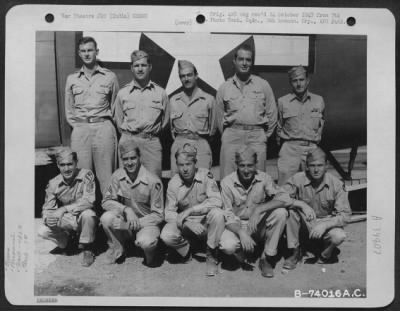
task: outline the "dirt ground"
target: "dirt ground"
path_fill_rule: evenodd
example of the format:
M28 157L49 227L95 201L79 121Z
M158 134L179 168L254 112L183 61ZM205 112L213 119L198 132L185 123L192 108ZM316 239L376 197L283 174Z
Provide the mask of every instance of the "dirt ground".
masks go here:
M69 256L48 254L55 246L50 242L36 237L35 244L35 286L34 293L38 296L52 296L56 295L69 296L130 296L199 297L293 297L295 290L323 289L360 290L365 293L366 283L366 222L351 223L345 228L349 238L340 246L339 263L324 265L300 263L296 269L286 274L281 273L283 258L278 263L275 269L275 277L271 279L265 279L260 274L256 263L252 272L239 269L232 271L220 266L220 273L214 277L205 277L205 263L200 260L194 259L187 264L173 264L165 260L159 268L148 268L142 264L142 258L134 254L120 264L106 265L104 252L98 255L94 264L90 268L80 267L81 254L77 254ZM37 228L41 220L36 218L35 224Z

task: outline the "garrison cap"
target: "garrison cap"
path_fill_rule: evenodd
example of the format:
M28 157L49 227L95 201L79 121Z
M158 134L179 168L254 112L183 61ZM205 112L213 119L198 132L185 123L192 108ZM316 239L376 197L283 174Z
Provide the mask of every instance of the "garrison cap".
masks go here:
M175 156L176 159L181 155L187 158L191 158L191 159L195 160L197 156L197 148L194 146L188 143L186 143L176 151Z
M236 163L240 162L240 160L247 156L253 157L256 163L257 161L257 154L255 150L251 147L247 145L244 145L239 148L239 149L235 151L235 161Z
M138 147L136 143L131 139L130 139L122 141L119 145L119 149L121 156L129 152L134 151L136 152L138 156L140 156L140 152Z
M146 52L142 50L137 50L133 51L131 55L131 59L132 63L133 63L143 58L145 58L149 59L149 54Z
M77 156L76 152L75 152L69 147L63 147L58 150L57 151L55 155L57 163L61 162L61 161L70 156L72 156L74 160L77 160Z
M301 64L300 66L292 67L288 72L289 78L291 79L297 76L302 74L306 74L307 76L307 70Z
M313 161L322 160L325 162L326 160L326 156L324 152L320 148L316 148L308 153L306 157L306 162L308 163Z
M194 71L196 71L196 66L195 68L194 64L189 61L185 60L179 60L178 63L178 70L181 70L187 68L193 68Z

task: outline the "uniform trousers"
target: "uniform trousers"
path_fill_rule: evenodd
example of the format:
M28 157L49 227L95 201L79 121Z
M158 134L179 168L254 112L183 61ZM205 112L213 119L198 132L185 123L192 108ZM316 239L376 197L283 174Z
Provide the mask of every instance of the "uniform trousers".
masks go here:
M125 244L130 241L134 240L134 244L144 250L145 253L155 250L158 244L158 239L160 235L160 229L158 225L153 225L145 226L136 231L131 230L127 229L114 229L112 224L114 219L118 217L123 219L124 226L127 226L126 220L123 215L117 215L112 212L108 211L101 216L100 221L108 240L107 242L109 247L113 252L116 259L122 256L125 252Z
M259 223L257 230L251 237L258 243L264 243L264 253L269 256L273 256L277 255L277 251L279 240L284 230L288 215L287 210L283 208L278 208L266 214ZM227 229L225 229L221 237L220 248L226 255L232 255L242 250L242 249L239 237L234 233ZM243 230L247 230L248 220L240 220L240 225Z
M79 236L79 243L86 244L93 243L95 239L95 235L98 221L96 214L93 210L89 209L83 211L77 216L75 216L70 213L64 213L62 217L58 223L56 227L50 227L44 224L39 228L38 233L42 238L53 241L58 247L63 248L67 246L69 237L72 232L77 232Z
M287 243L288 248L295 248L300 245L299 240L299 235L301 225L305 225L309 233L318 223L326 221L330 221L331 217L318 218L313 221L306 221L302 213L294 210L289 210L289 216L286 227ZM331 245L336 246L340 245L346 238L346 234L342 227L335 227L326 231L321 238L327 246Z
M285 141L282 145L279 153L278 164L278 185L282 185L292 176L297 172L305 170L306 157L308 153L316 149L317 145L313 143L306 145L302 145L302 143L308 143L301 141Z
M199 222L205 226L207 230L200 236L195 236L198 238L207 238L207 246L212 249L218 247L222 233L225 227L225 220L223 211L218 208L212 208L207 215L197 216L190 216L185 220L195 222ZM187 222L184 222L182 230L178 228L176 223L166 223L161 234L161 238L166 245L174 249L183 257L188 253L190 246L188 238L196 235L186 226Z
M141 164L148 170L152 173L161 178L162 170L162 147L159 138L155 136L142 137L139 135L123 132L120 139L120 144L126 140L130 140L134 142L138 146L141 153ZM123 167L122 161L120 157L120 167Z
M183 136L178 135L175 140L171 147L171 170L172 176L178 173L176 162L175 154L178 149L182 147L187 143L193 146L197 149L197 156L196 154L197 162L197 167L211 169L212 165L212 153L209 144L207 140L203 138L195 139L189 139Z
M94 172L99 182L103 195L107 188L113 172L115 171L117 162L117 137L115 128L111 121L107 120L106 121L94 123L76 123L71 134L71 149L77 153L79 167L88 169Z
M249 130L245 129L230 128L226 128L223 133L221 139L222 143L220 157L220 177L221 181L223 178L236 170L235 157L235 152L244 145L252 147L257 154L257 169L266 172L267 138L264 129L260 127Z

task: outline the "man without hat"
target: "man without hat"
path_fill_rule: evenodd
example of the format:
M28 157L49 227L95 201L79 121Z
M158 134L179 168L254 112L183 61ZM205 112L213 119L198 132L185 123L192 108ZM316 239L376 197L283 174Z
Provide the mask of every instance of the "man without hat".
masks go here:
M272 135L277 123L277 110L274 95L269 83L265 80L251 73L255 55L251 47L247 45L242 45L236 50L233 61L235 70L235 74L219 87L216 97L217 107L217 121L222 137L222 143L220 155L220 179L235 171L235 152L244 144L251 146L257 153L258 162L256 164L258 170L266 171L267 143L267 139Z
M114 109L114 103L119 87L116 75L109 70L100 66L97 61L97 56L99 52L96 41L91 37L82 37L78 43L78 53L83 63L83 67L76 72L68 76L66 84L65 95L65 103L66 119L73 129L71 136L71 148L77 152L80 167L94 171L100 184L101 192L104 192L111 176L116 167L117 159L117 139L116 130L112 121L112 113Z
M72 240L72 235L76 233L79 237L79 249L83 250L82 266L88 267L95 261L95 255L93 251L93 244L98 220L93 209L95 200L95 183L93 173L89 170L77 167L78 160L77 154L68 147L59 150L56 155L57 164L60 174L49 181L46 190L46 196L42 214L43 218L43 224L39 229L38 233L42 238L50 240L57 244L57 248L51 252L57 254L65 253L70 249L66 249Z
M117 169L113 174L108 188L105 194L102 202L102 206L105 211L100 219L102 225L107 237L109 248L106 255L106 260L109 265L123 260L126 255L125 243L135 240L135 245L143 249L145 258L145 264L148 266L153 266L157 264L156 252L160 233L160 226L163 221L163 188L160 179L144 167L141 163L142 156L141 151L134 140L130 139L122 141L119 145L119 151L122 161L123 168Z
M278 162L278 184L283 185L287 179L300 170L304 170L306 154L315 149L321 140L324 123L324 112L325 108L324 99L320 96L310 92L308 88L310 80L306 69L302 66L298 66L292 68L289 72L289 81L292 87L292 92L278 99L278 119L277 136L278 144L281 144Z
M151 57L146 51L136 50L131 53L131 70L133 74L133 80L120 90L117 96L115 104L115 120L118 128L121 133L120 144L127 140L133 140L140 150L141 154L141 160L144 167L157 176L161 177L162 167L162 147L158 136L162 130L167 126L169 119L168 97L164 89L149 79L152 68Z
M286 181L284 188L295 200L295 204L289 210L289 218L287 222L287 234L288 248L292 250L292 255L284 262L284 268L289 270L295 268L297 263L301 257L299 235L301 225L304 225L308 232L308 241L303 242L311 242L311 248L314 249L318 241L322 242L322 249L317 250L318 263L330 263L337 262L338 246L345 240L346 236L343 228L348 221L351 211L348 199L348 195L343 182L333 175L327 172L326 156L322 150L318 148L307 154L306 161L306 171L297 173Z
M221 236L220 249L228 255L234 255L239 263L244 264L247 256L254 253L257 244L261 246L262 250L259 266L262 276L267 277L273 277L275 265L279 259L277 255L278 242L284 230L288 214L286 208L292 205L293 201L286 192L275 184L273 180L268 174L257 169L257 163L258 157L257 152L248 146L243 146L235 152L237 170L224 178L221 183L221 192L223 204L226 214L226 229Z
M221 235L225 226L225 221L224 214L221 208L222 203L219 189L212 175L208 169L196 167L197 160L196 159L197 155L196 148L187 143L176 151L175 155L178 172L170 181L168 185L165 212L165 219L167 223L164 227L161 234L161 238L166 245L174 249L181 256L181 261L186 262L191 259L191 252L189 240L195 238L196 241L199 238L206 239L206 260L207 270L206 275L213 276L217 274L218 270L218 262L217 251Z
M215 134L216 129L215 110L216 106L214 97L202 90L197 84L198 74L196 67L190 62L186 60L178 60L178 71L182 86L182 91L174 95L170 100L170 122L172 134L174 138L174 142L171 148L171 168L172 174L177 173L175 154L177 150L187 143L193 145L197 150L197 167L202 168L210 169L212 165L212 153L208 141L209 138Z

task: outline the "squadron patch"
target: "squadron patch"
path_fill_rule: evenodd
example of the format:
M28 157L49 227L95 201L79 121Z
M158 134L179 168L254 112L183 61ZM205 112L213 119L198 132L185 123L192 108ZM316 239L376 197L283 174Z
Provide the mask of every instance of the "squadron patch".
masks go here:
M213 174L209 171L207 174L207 176L211 179L213 179Z
M155 185L155 189L158 191L160 191L161 187L161 184L160 183L156 183Z
M92 172L88 172L85 176L86 191L90 193L93 193L95 189L95 187L94 176Z

